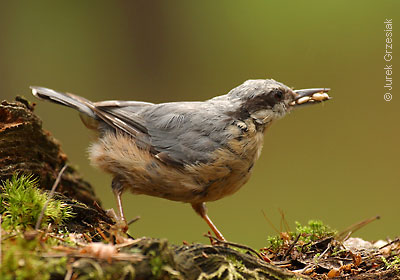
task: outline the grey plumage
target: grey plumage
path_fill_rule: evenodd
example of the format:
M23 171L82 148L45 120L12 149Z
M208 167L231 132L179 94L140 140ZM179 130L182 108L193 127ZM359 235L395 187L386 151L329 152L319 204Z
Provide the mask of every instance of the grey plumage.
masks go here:
M91 102L85 99L71 94L61 93L42 87L31 87L35 96L71 107L91 117L106 123L104 128L121 130L130 135L137 141L145 145L155 154L160 154L161 159L180 165L188 164L205 163L212 160L211 156L213 151L223 146L236 135L232 135L226 130L227 126L232 125L235 121L234 113L239 113L244 102L254 99L255 95L266 93L272 88L280 88L287 90L287 86L272 80L250 80L230 91L227 95L219 96L203 102L175 102L159 104L131 101L111 101Z
M248 80L226 94L201 102L176 102L157 104L134 101L111 101L92 102L77 95L60 93L50 89L39 87L31 87L33 93L36 97L74 108L88 117L82 119L88 128L100 130L99 139L89 148L89 156L92 164L113 175L112 187L117 200L120 216L126 231L127 227L122 206L121 195L125 188L136 194L143 194L190 203L195 211L205 220L218 238L224 239L222 235L210 220L206 213L205 202L217 200L234 193L244 185L250 177L252 169L261 152L265 130L275 120L279 119L298 105L321 102L330 99L326 93L329 89L311 89L294 91L283 84L272 80Z

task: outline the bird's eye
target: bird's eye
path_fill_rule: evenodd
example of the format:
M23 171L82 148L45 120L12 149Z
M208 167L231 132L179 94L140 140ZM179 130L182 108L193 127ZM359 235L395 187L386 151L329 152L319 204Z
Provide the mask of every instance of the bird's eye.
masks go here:
M275 100L279 102L283 100L284 94L282 91L278 90L274 91L273 95L275 99Z

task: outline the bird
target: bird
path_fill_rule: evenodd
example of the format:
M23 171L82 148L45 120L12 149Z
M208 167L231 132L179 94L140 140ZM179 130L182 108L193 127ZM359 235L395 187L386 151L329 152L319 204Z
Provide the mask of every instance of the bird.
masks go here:
M155 104L150 102L113 100L93 102L75 94L58 92L44 87L31 86L32 93L35 97L76 109L79 113L85 126L97 132L97 139L89 146L89 157L91 164L112 175L113 179L111 185L118 208L118 219L124 230L128 228L124 212L121 196L126 190L134 194L142 194L191 204L192 208L208 225L219 240L226 240L207 214L206 202L215 201L238 191L249 179L255 163L261 152L265 133L272 123L284 116L295 108L309 104L317 104L332 98L327 94L330 88L315 88L296 90L272 79L249 79L225 94L204 101L172 102Z

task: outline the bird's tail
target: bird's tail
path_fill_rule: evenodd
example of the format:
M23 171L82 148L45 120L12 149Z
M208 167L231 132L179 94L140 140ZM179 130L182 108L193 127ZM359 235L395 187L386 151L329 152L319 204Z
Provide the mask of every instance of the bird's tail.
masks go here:
M52 90L47 88L35 86L31 86L32 94L39 99L46 100L59 104L69 107L73 108L84 114L90 116L88 117L96 118L96 113L91 109L95 107L92 102L82 97L67 93L63 93Z

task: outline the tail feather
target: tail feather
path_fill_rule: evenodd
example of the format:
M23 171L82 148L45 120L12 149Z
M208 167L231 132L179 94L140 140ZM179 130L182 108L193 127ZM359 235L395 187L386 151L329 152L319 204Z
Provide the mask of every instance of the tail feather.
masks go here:
M153 104L149 103L128 101L106 101L94 103L82 97L68 93L62 93L43 87L31 86L32 94L37 98L66 106L78 110L81 114L81 118L83 122L88 128L93 129L98 128L97 123L100 120L117 131L123 131L135 138L139 135L143 137L147 134L147 130L141 121L140 117L132 115L126 115L113 112L112 108L116 107L117 109L121 107L149 106ZM133 114L129 110L128 113Z
M32 94L39 99L46 100L59 104L76 109L76 110L93 118L97 117L90 107L94 107L93 106L92 102L86 99L70 94L58 92L47 88L35 86L31 86Z

